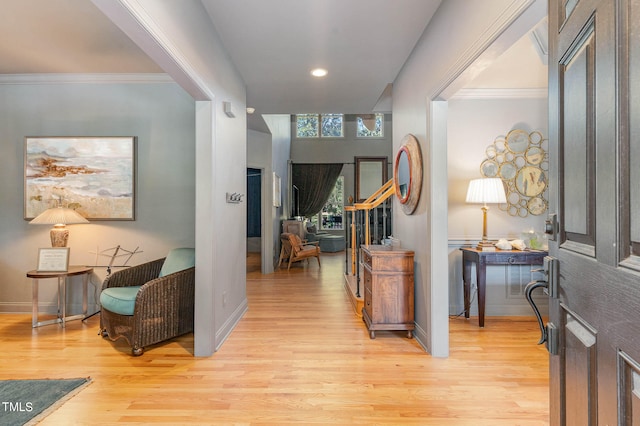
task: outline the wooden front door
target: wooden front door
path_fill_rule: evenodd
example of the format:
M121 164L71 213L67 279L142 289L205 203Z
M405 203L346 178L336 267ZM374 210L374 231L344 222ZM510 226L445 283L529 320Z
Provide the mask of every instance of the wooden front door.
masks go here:
M550 404L552 425L640 425L640 32L636 29L640 19L640 0L551 0L549 8L550 210L558 219L549 255L557 259L558 285L550 285L550 316L547 328L550 347Z

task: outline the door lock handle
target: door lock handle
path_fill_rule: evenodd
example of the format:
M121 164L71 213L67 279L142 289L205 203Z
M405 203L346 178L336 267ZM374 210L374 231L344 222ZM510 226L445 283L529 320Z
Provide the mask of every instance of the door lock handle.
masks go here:
M543 324L542 318L539 310L532 298L532 292L536 289L541 287L547 289L549 285L547 281L535 280L537 281L532 281L526 285L525 290L525 296L528 302L532 308L536 316L541 333L541 337L538 343L539 345L547 341L547 331Z
M525 288L525 297L532 308L536 316L541 333L541 337L538 344L547 343L547 348L551 354L558 354L558 335L557 330L554 325L550 323L547 327L544 326L540 312L532 298L532 292L538 288L543 288L544 293L553 299L558 299L559 275L559 260L551 256L546 256L543 261L543 268L530 271L533 272L543 272L544 278L534 280L528 283Z
M553 241L557 241L557 239L559 232L559 225L558 221L557 214L549 214L545 222L544 230L545 234L549 235L549 240Z

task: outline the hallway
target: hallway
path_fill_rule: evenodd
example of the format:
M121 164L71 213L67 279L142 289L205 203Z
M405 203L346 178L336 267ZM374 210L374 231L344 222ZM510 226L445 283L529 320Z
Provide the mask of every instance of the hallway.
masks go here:
M548 366L546 349L536 345L539 336L535 318L487 318L486 329L477 328L477 320L451 319L451 358L435 360L403 332L377 332L375 341L370 339L361 319L354 314L343 287L344 253L322 255L322 269L315 262L295 264L288 273L285 267L273 274L247 273L248 311L220 350L209 358L192 358L193 334L148 348L142 357L132 358L125 342L110 342L98 336L99 317L68 323L66 330L52 325L31 330L29 314L2 314L1 379L92 377L93 383L44 420L40 425L93 424L193 424L208 425L231 424L272 425L295 424L350 425L354 424L473 425L546 425L548 416Z

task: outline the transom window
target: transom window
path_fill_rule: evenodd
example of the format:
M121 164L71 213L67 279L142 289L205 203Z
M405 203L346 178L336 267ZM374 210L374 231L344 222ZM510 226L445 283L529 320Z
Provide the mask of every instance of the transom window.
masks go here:
M296 114L296 136L299 138L315 138L319 137L326 138L339 138L344 137L344 114Z
M357 137L364 138L376 138L384 136L384 114L377 113L375 114L371 114L361 115L357 116Z
M319 136L319 114L296 114L296 126L297 130L296 134L298 138L315 138Z
M343 114L321 114L321 121L322 125L321 130L321 137L333 137L335 138L344 136L344 132L343 127L344 118Z

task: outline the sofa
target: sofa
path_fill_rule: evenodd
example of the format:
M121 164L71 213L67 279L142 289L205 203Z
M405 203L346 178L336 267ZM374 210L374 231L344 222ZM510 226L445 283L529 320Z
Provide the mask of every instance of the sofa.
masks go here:
M323 236L330 235L325 231L319 231L316 226L310 222L306 222L305 225L305 238L308 242L312 242L319 241Z

